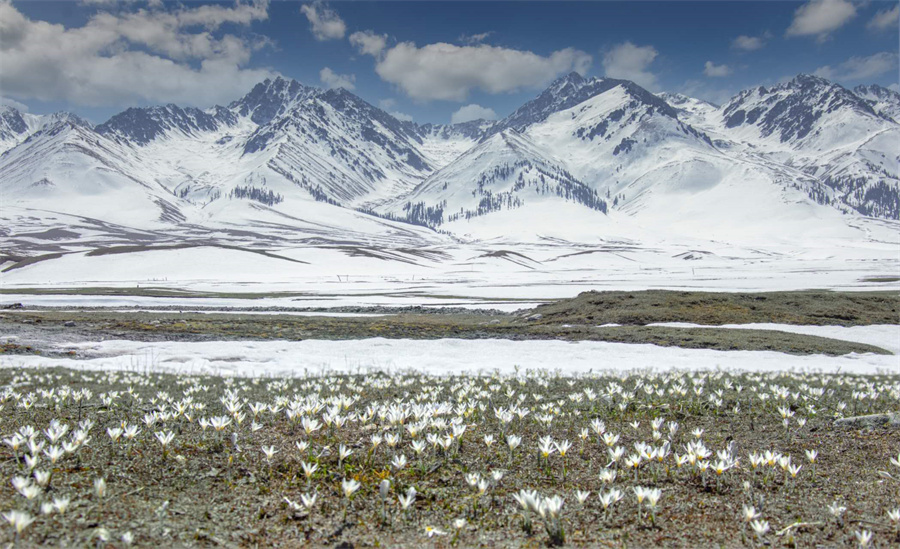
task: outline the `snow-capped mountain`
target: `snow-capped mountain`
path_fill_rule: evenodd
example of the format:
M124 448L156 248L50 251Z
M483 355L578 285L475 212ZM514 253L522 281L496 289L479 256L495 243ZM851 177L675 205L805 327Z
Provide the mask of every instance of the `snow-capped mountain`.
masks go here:
M88 127L60 117L56 122L44 126L20 144L0 156L0 173L2 177L4 209L25 205L36 210L75 214L109 222L146 226L151 224L184 222L185 217L178 208L179 200L163 186L145 175L145 166L131 147L108 138Z
M281 77L273 79L268 79L258 84L246 95L228 106L228 110L232 112L237 116L249 118L253 123L262 126L279 116L286 114L291 108L309 98L322 93L321 89L304 85L294 80L288 80Z
M872 84L874 85L861 85L854 88L853 91L857 96L867 101L875 112L891 118L896 122L900 123L900 93L884 87Z
M509 128L521 130L529 126L543 121L553 114L570 108L616 87L621 87L636 101L646 104L649 108L674 118L676 113L672 106L641 87L629 81L606 78L585 78L575 71L556 80L543 92L534 99L526 103L511 114L491 127L485 134L489 135Z
M897 166L900 161L900 126L890 117L875 110L871 103L839 85L815 76L801 75L790 81L770 88L760 87L742 92L721 108L710 121L720 133L737 142L746 144L769 159L812 176L834 191L833 204L858 211L866 215L896 219L900 216L900 171Z
M46 115L35 115L24 113L10 106L0 105L0 153L4 152L21 143L34 133L59 122L67 121L75 125L91 128L91 124L77 115L62 111Z
M574 72L563 77L507 117L495 122L481 120L452 125L417 124L400 120L343 89L323 90L282 78L266 80L229 105L202 109L172 105L128 109L96 127L69 113L35 117L4 106L0 112L0 180L4 224L12 228L72 224L89 227L104 240L126 241L130 238L226 242L251 237L261 242L300 242L324 245L371 243L416 246L448 241L445 233L472 239L502 237L509 242L546 236L577 241L593 240L613 230L622 235L660 232L694 238L767 239L848 231L860 214L891 219L900 217L897 146L900 127L889 113L896 96L876 86L851 91L824 80L802 75L784 85L743 91L722 107L678 94L653 94L630 81L583 77Z
M245 155L259 154L267 157L266 168L293 182L320 199L351 206L396 195L409 190L435 169L419 149L422 139L413 124L402 122L344 89L333 89L311 96L283 114L260 126L251 134L243 149Z
M608 206L597 192L569 174L560 162L551 158L524 135L509 129L493 135L464 153L448 165L435 172L413 190L392 202L393 211L387 212L415 223L435 226L486 215L503 210L516 210L532 203L555 202L572 202L605 214Z
M719 108L719 106L707 101L690 97L679 93L661 92L656 95L664 100L676 110L679 119L695 126L702 126L705 121Z
M186 136L196 136L219 129L220 125L232 125L237 122L234 114L226 110L214 110L210 113L193 107L183 108L173 104L164 106L141 108L130 108L95 128L97 132L108 137L139 145L144 145L160 137L173 132L178 132Z

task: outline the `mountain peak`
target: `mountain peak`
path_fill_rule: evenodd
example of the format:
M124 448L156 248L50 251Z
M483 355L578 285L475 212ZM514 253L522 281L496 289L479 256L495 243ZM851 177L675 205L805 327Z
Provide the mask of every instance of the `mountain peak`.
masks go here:
M528 102L504 119L495 124L487 134L492 134L508 128L520 129L545 120L552 114L575 106L593 97L620 86L638 102L652 106L656 111L672 118L677 118L677 113L667 102L631 81L606 78L584 78L575 71L556 80L536 98Z
M211 115L194 107L182 108L174 104L168 104L164 106L154 106L142 108L130 108L112 117L107 121L95 128L98 133L118 137L140 145L145 145L171 130L176 130L188 135L192 134L197 131L212 131L218 128L218 120Z
M858 97L865 101L880 115L896 122L900 122L900 93L891 89L880 86L876 84L869 85L861 85L854 88L853 93Z
M891 99L896 101L900 101L900 92L875 84L869 85L859 85L852 90L861 97L868 98Z
M831 81L816 75L805 73L800 73L789 82L791 84L806 86L813 85L829 86L834 85Z
M777 135L781 143L794 142L806 138L821 121L833 118L831 114L839 111L855 113L865 118L885 118L874 110L868 102L841 86L818 76L807 74L799 74L791 80L770 88L760 87L754 90L747 90L734 97L722 110L727 128L750 125L757 126L763 137Z
M320 89L303 85L298 81L277 76L273 79L267 79L253 87L251 91L242 98L230 104L229 108L241 116L249 116L253 122L259 125L267 124L275 117L285 113L292 105L320 93Z
M582 85L589 80L577 72L573 71L558 78L552 82L549 88L552 89L560 89L567 85L572 85L577 87Z

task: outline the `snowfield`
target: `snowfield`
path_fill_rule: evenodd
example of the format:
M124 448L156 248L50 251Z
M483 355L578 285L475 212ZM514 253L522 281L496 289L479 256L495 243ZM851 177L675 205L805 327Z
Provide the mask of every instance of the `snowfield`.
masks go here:
M55 306L159 306L168 304L181 307L327 307L383 305L466 306L512 310L529 307L544 300L566 298L588 290L629 290L656 289L728 291L766 291L817 288L843 290L900 290L900 234L892 228L870 223L860 239L822 239L806 244L735 245L717 241L667 241L664 237L645 242L622 238L591 244L578 244L549 237L541 244L516 244L502 240L394 249L367 246L289 247L268 250L265 255L247 250L208 246L101 254L75 252L0 273L0 284L7 294L0 296L0 303ZM29 295L16 289L35 288L52 293L53 288L67 288L88 293L99 286L139 292L148 288L171 291L168 297L64 295ZM503 213L476 219L478 223L504 219ZM184 291L196 292L190 298L178 295ZM248 294L224 297L218 293ZM502 233L502 223L494 228Z
M64 347L98 357L85 359L53 358L34 356L0 356L1 367L42 367L61 366L74 368L172 372L234 376L298 376L328 372L391 371L411 370L434 375L511 373L516 370L537 369L571 375L593 371L625 372L639 370L665 371L674 370L721 370L733 373L741 371L798 371L828 373L900 373L900 355L851 354L835 357L817 355L797 356L773 352L693 350L645 345L592 342L481 340L412 340L376 338L372 339L333 341L311 340L304 341L166 342L151 343L117 340L83 343ZM885 345L897 349L897 327L893 325L893 333L884 327L865 327L841 333L848 340ZM816 335L834 334L829 328L808 327L805 333Z

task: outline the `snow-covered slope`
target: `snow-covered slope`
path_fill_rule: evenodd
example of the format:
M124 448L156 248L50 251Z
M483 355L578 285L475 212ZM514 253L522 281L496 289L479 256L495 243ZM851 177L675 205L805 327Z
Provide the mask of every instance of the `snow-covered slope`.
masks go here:
M708 119L712 115L716 112L718 106L710 102L694 98L679 93L661 92L656 95L664 100L676 110L679 119L688 123L696 127L701 127Z
M59 120L33 134L21 144L0 156L0 194L4 208L21 206L49 212L71 213L114 223L125 223L137 226L158 226L163 223L177 223L185 219L179 208L179 200L156 182L147 178L141 161L128 146L124 146L95 132L90 128L64 120Z
M46 115L34 115L22 112L10 106L0 105L0 153L10 149L21 143L31 135L40 130L58 123L67 121L72 124L90 128L90 123L74 114L62 111Z
M535 203L571 202L600 213L606 213L606 203L595 191L576 179L556 160L549 157L525 136L513 130L505 130L491 136L430 176L412 191L393 201L387 212L415 223L434 226L486 215L505 210L513 210ZM507 227L508 235L514 236L518 229L511 225ZM521 216L525 225L531 222L530 216Z
M423 143L414 125L400 121L343 89L329 90L310 98L259 128L252 134L244 147L244 155L261 154L267 157L266 167L297 184L321 199L349 206L393 196L409 190L433 170L418 148Z
M637 100L663 114L673 117L677 114L668 103L630 81L605 78L585 78L575 71L554 81L550 86L534 99L526 103L511 114L493 125L485 135L490 135L510 128L520 130L545 120L553 114L570 108L616 87L620 87Z

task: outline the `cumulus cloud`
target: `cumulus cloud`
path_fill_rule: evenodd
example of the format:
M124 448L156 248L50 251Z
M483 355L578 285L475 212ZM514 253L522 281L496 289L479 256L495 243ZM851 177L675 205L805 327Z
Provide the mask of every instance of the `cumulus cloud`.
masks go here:
M456 124L480 119L491 120L495 120L498 118L496 113L493 109L481 106L477 104L470 104L460 108L451 115L451 124Z
M346 25L336 12L327 7L326 5L320 2L303 5L301 11L309 21L311 31L316 40L323 41L334 39L342 39L346 33Z
M827 38L830 33L847 23L856 16L856 8L853 3L848 0L812 0L796 10L791 26L787 29L786 36L816 36L821 41Z
M412 98L420 100L438 100L463 101L474 88L494 94L542 86L561 74L573 71L584 73L590 65L592 58L585 52L570 48L557 51L545 57L529 51L511 49L481 44L473 46L459 46L447 43L436 43L418 47L413 42L404 42L384 51L376 63L376 72L383 80L396 85Z
M370 55L374 57L380 57L386 46L387 42L387 36L377 34L370 30L352 33L349 38L350 42L361 54Z
M860 81L881 75L892 71L896 73L900 57L896 52L881 52L865 57L852 57L846 61L834 67L826 65L815 70L815 75L831 80Z
M458 40L463 43L468 44L478 44L482 42L492 34L494 34L494 31L489 31L487 32L469 35L464 34L460 36Z
M351 74L338 74L328 67L324 67L320 72L320 79L328 88L344 88L348 90L355 90L355 75Z
M657 76L649 71L649 67L658 55L658 51L652 46L637 46L629 41L618 45L604 55L603 64L606 77L630 80L648 89L655 89L657 85Z
M763 48L766 44L766 40L762 37L758 37L742 35L734 39L732 43L733 48L745 51L754 51Z
M898 30L898 20L900 20L900 4L895 4L892 8L879 11L867 24L867 28L878 31L893 30Z
M709 77L724 77L729 75L732 73L732 69L727 65L724 64L720 65L716 65L711 61L707 61L704 66L704 74Z
M0 54L3 58L3 78L0 82L0 94L21 98L47 101L60 100L83 105L106 105L132 103L137 100L205 105L234 99L258 82L275 74L267 69L247 69L246 65L254 51L269 44L266 39L214 32L227 24L244 26L267 17L268 2L237 3L232 7L209 5L165 11L140 9L136 11L116 14L98 12L81 27L71 27L28 19L8 1L0 0Z

